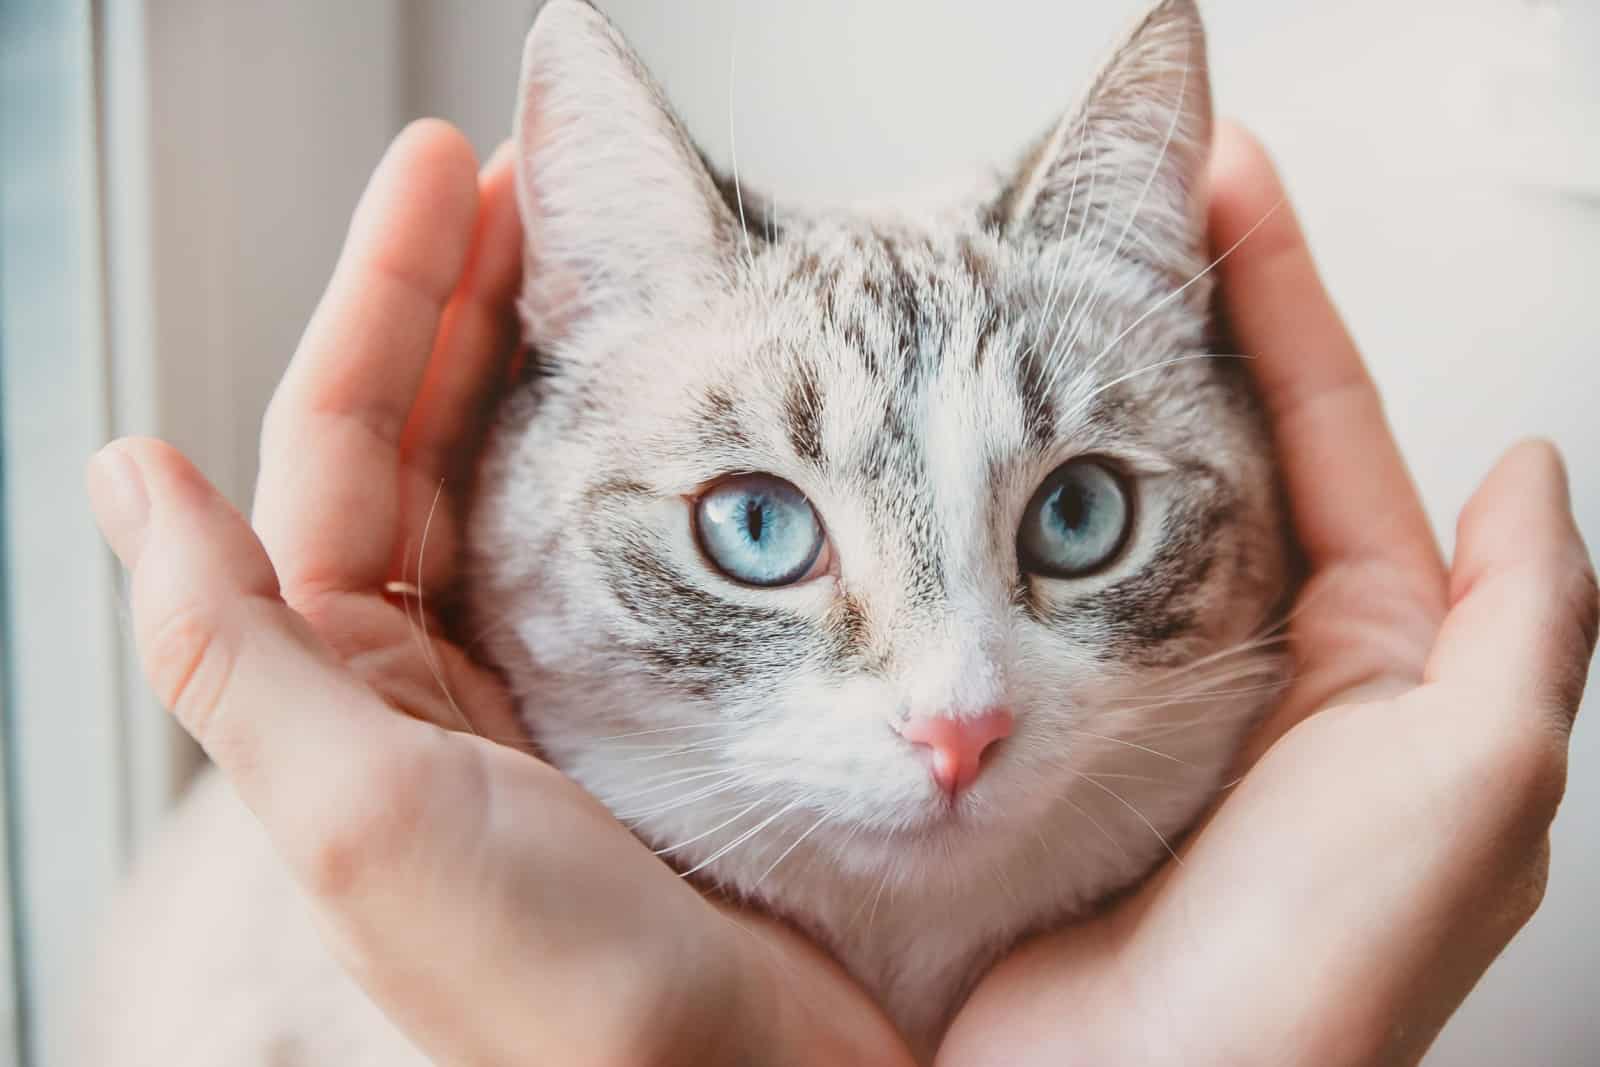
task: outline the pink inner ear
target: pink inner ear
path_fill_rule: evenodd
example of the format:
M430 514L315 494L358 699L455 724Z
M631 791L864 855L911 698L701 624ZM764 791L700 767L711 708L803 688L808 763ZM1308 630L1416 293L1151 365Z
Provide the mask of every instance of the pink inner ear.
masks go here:
M518 310L522 325L524 342L534 346L546 346L566 337L573 323L577 321L583 310L582 287L576 274L550 262L537 262L532 255L526 257L522 299L518 301Z
M1213 124L1211 92L1204 27L1193 0L1167 0L1152 8L1095 78L1085 108L1063 119L1042 149L1030 158L1012 185L1008 222L1052 240L1109 212L1126 213L1137 204L1136 228L1149 245L1171 254L1173 273L1191 277L1206 249L1204 229L1204 182ZM1085 143L1100 148L1115 144L1115 163L1107 163L1104 151L1083 152Z
M580 329L584 318L612 314L631 315L690 296L721 278L729 252L724 234L736 229L696 148L633 50L597 8L579 0L550 0L541 10L525 43L515 122L517 190L527 243L521 309L528 340L540 345L559 343Z

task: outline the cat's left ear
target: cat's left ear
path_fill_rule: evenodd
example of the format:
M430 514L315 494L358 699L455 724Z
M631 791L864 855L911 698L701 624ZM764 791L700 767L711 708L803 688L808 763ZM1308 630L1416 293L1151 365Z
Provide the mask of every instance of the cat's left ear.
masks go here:
M1195 0L1161 0L1128 36L1096 78L1086 98L1029 155L994 207L992 218L1009 237L1050 241L1079 236L1178 276L1180 285L1204 267L1208 253L1205 228L1205 175L1210 152L1213 120L1204 28Z

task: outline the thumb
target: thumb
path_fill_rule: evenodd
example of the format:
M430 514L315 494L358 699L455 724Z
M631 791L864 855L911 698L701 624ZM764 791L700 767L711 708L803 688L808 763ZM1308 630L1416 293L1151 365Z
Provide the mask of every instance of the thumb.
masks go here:
M343 667L281 598L274 569L257 538L241 516L180 453L158 440L127 439L109 444L89 462L88 491L99 525L130 575L133 626L142 666L158 698L206 751L282 847L322 836L301 832L326 822L328 812L347 807L352 771L372 762L370 754L402 748L423 725L389 710L373 692Z
M1600 628L1600 602L1592 563L1572 515L1566 473L1558 451L1545 441L1521 443L1501 459L1463 511L1458 524L1456 555L1450 576L1450 608L1424 673L1428 681L1446 681L1468 687L1486 698L1472 703L1485 714L1517 714L1527 727L1557 727L1563 736L1577 710Z

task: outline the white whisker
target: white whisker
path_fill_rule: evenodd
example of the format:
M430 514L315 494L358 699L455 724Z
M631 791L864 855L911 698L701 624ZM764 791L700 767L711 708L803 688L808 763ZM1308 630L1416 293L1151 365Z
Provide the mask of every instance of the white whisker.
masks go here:
M1062 259L1061 255L1076 199L1085 151L1089 138L1084 136L1088 128L1089 117L1093 109L1092 102L1086 107L1079 125L1077 140L1077 157L1075 161L1067 206L1063 212L1054 252L1053 263L1046 304L1038 320L1041 326L1049 322L1061 290L1061 280L1071 275L1071 267L1076 258L1078 243L1074 242L1072 255L1068 259L1065 273L1062 272ZM1088 197L1092 203L1094 175L1092 173Z
M1089 812L1073 801L1063 793L1059 798L1078 815L1085 819L1120 852L1125 859L1130 858L1125 845ZM1046 855L1050 855L1050 851L1046 845ZM1041 845L1045 844L1041 836Z
M748 891L753 893L770 874L802 843L834 815L833 811L826 811L818 819L787 848L776 859L750 886Z
M742 776L731 776L702 788L650 807L624 813L620 812L614 813L614 818L632 828L640 823L722 795L739 790L751 782ZM717 810L727 810L725 805Z
M1120 332L1090 361L1091 365L1097 364L1106 354L1142 324L1207 276L1264 226L1286 201L1286 197L1281 197L1274 205L1232 245L1203 269L1182 285L1155 303Z
M1080 323L1077 313L1084 295L1089 292L1092 271L1084 271L1074 291L1073 297L1056 328L1045 354L1046 365L1051 368L1048 389L1053 392L1057 388L1061 363L1057 358L1057 352L1064 333L1070 325ZM1091 263L1097 259L1112 225L1111 215L1107 212L1102 219L1097 231L1089 257ZM1125 164L1119 160L1112 181L1113 186L1120 182ZM1094 184L1097 172L1091 172L1090 198L1092 199Z
M665 856L689 846L721 830L742 818L747 814L763 804L765 800L758 800L745 807L732 817L678 844L668 847L655 849L654 854L658 856Z
M1171 146L1183 116L1183 107L1187 97L1191 66L1192 41L1186 41L1181 75L1177 96L1166 132L1156 159L1129 214L1110 259L1116 261L1125 246L1126 240L1141 212L1170 152ZM1080 324L1080 331L1075 333L1069 341L1066 351L1070 351L1083 327L1092 317L1086 308ZM1101 359L1097 358L1088 362L1083 372L1086 376L1098 366ZM1050 358L1053 362L1058 354L1052 351Z
M870 936L881 899L893 872L893 867L886 865L877 889L873 897L866 925L866 934Z
M741 232L747 261L750 266L754 266L754 255L746 219L738 159L735 116L737 55L739 15L739 6L737 1L734 5L730 47L728 82L728 114L730 161Z
M798 799L782 808L757 825L691 868L682 873L682 877L689 877L720 859L738 846L751 839L762 830L800 804Z
M692 723L633 731L621 734L606 736L590 739L596 743L604 743L689 730L700 730L726 728L735 728L741 731L750 729L742 724L732 724L720 722L711 723Z
M1109 787L1097 781L1080 771L1072 771L1080 778L1105 793L1128 810L1146 826L1157 838L1173 860L1181 866L1183 862L1165 836L1139 809Z
M1082 736L1123 746L1132 749L1175 763L1186 766L1193 766L1178 757L1117 737L1094 733L1076 728L1067 731L1076 736Z
M710 740L682 746L644 746L640 748L625 749L621 751L638 751L645 754L631 756L617 761L621 765L639 765L668 760L683 756L719 750L727 746L728 738L718 737Z
M1164 360L1134 369L1094 388L1075 405L1074 412L1079 413L1085 412L1093 400L1113 388L1135 378L1180 364L1202 360L1225 359L1253 359L1254 357L1241 354L1195 353Z
M429 630L425 601L424 570L425 555L430 533L445 484L442 478L437 487L425 519L418 549L415 582L391 582L385 587L386 591L402 598L407 620L417 641L419 652L434 681L457 719L468 732L481 736L476 726L459 705L445 678L442 662L434 646ZM409 543L402 559L402 575L404 575L409 559ZM412 615L411 602L414 597L416 604L416 615Z
M742 776L740 770L722 766L704 769L676 778L666 774L647 787L601 797L608 807L615 811L618 802L636 799L664 789L668 789L722 775L726 776L726 780L736 780Z

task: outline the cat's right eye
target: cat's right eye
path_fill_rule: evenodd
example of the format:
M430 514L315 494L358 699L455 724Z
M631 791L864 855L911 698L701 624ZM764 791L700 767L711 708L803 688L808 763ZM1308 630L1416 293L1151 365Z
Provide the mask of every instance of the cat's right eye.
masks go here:
M822 558L826 538L821 523L806 497L789 482L768 474L746 474L719 482L702 495L694 505L694 530L699 546L709 561L730 578L744 584L763 587L787 586L813 576Z

